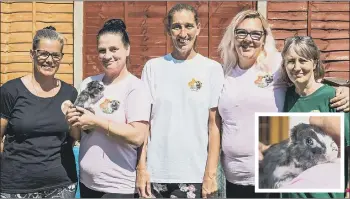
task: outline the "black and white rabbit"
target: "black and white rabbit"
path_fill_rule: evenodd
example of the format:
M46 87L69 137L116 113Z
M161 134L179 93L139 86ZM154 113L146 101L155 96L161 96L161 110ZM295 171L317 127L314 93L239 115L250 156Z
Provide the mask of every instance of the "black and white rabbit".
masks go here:
M300 123L292 128L290 132L290 138L279 143L273 145L263 153L264 158L259 165L259 188L272 189L279 188L285 183L290 181L306 170L316 165L336 160L338 155L338 147L333 139L316 126L308 124Z
M75 102L74 101L73 107L79 106L92 112L93 113L95 113L92 107L93 103L94 104L104 96L103 92L105 88L103 83L100 81L92 81L88 83L86 88L79 93ZM83 131L86 133L90 133L92 131L89 129Z
M103 97L104 86L102 82L98 81L92 81L88 83L86 88L85 89L81 91L73 105L74 107L77 106L84 108L92 112L94 112L91 106L92 105L94 104Z

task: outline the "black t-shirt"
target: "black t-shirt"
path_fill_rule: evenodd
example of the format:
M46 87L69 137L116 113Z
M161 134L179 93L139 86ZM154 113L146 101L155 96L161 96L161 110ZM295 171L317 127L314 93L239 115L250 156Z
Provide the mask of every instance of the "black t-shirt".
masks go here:
M59 91L54 97L46 98L40 98L31 93L25 86L20 78L8 81L0 88L1 96L1 117L8 120L8 124L5 132L4 150L1 159L1 177L0 192L9 193L28 193L66 186L76 182L77 180L75 161L72 146L72 141L69 135L69 127L61 110L61 104L66 100L70 100L74 102L77 96L77 92L75 88L61 80L61 87Z

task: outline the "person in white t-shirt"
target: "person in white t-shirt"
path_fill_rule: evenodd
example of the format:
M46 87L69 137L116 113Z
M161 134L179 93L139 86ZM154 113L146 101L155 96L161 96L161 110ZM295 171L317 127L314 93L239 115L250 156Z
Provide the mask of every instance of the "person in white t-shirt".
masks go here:
M223 62L225 77L224 87L220 98L218 108L222 121L222 147L221 160L226 179L226 196L229 198L261 198L267 195L263 193L255 193L255 169L254 140L257 139L254 133L255 112L283 112L283 107L285 94L288 85L282 80L281 71L281 63L282 59L280 54L277 50L273 36L267 20L258 12L254 10L246 10L240 12L233 18L224 35L220 43L219 48ZM331 101L335 101L334 105L342 109L348 108L348 104L349 92L348 88L340 88L336 98ZM279 194L270 194L269 197L279 197ZM260 148L269 148L260 143Z
M220 135L217 111L218 99L222 88L224 77L222 67L219 63L203 56L194 50L196 39L200 32L200 25L197 12L192 6L185 4L177 4L168 12L166 28L173 43L173 51L165 56L149 60L145 65L142 74L142 79L147 85L152 97L152 107L150 125L150 132L147 149L145 146L138 167L138 186L141 197L161 197L166 198L173 197L188 198L209 197L217 191L216 176L220 147ZM146 148L147 150L147 164L146 161Z
M95 80L103 82L104 86L103 97L93 105L94 114L85 109L78 107L68 109L67 118L72 127L79 127L83 130L90 129L91 132L84 131L81 136L79 159L80 167L80 194L82 198L132 198L137 197L135 186L136 176L137 150L142 144L148 131L149 126L148 122L151 108L150 95L144 83L127 70L127 58L130 52L130 43L124 22L119 19L111 19L105 23L103 28L99 32L97 36L98 44L98 55L104 69L104 73L99 75L89 77L84 80L80 86L80 90L85 89L88 83Z

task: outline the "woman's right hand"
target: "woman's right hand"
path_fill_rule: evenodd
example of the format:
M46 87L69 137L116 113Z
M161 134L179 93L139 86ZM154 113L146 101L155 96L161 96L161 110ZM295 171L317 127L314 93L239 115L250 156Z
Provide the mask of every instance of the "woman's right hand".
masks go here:
M152 198L151 188L150 177L150 176L147 170L145 169L137 169L136 174L137 172L136 183L136 187L140 198Z
M77 108L74 107L71 101L67 100L68 101L63 102L62 107L61 107L66 119L67 123L71 126L76 122L77 122L80 116L81 116L81 112L78 111Z

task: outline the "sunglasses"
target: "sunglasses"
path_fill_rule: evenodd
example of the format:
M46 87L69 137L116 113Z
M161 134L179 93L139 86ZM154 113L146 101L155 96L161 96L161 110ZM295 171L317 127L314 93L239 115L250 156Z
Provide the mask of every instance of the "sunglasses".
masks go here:
M54 61L58 61L62 59L64 54L65 53L57 52L53 52L51 53L47 51L43 50L33 50L35 51L38 58L39 59L44 60L48 59L49 56L51 56Z
M263 36L265 34L264 31L254 31L248 32L247 30L243 29L235 29L235 34L237 38L241 39L245 39L248 35L250 36L252 40L260 40Z

